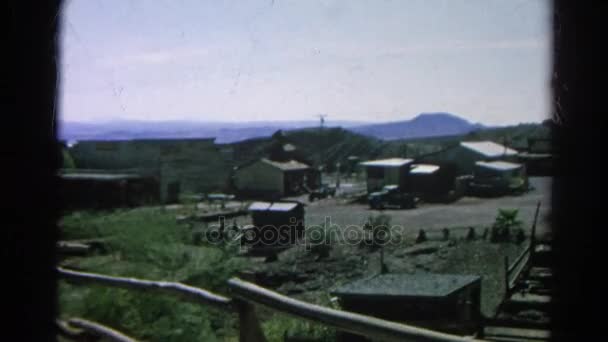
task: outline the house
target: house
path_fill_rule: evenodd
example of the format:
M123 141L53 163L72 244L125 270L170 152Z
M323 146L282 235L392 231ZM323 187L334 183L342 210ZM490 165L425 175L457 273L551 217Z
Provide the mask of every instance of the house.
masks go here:
M108 141L94 140L77 142L69 151L79 168L99 170L108 170L115 173L135 173L143 176L157 178L161 188L161 199L164 203L174 201L176 193L183 192L191 193L220 192L228 188L230 162L214 142L214 138L202 139L141 139Z
M155 179L132 174L100 173L73 172L60 174L60 196L63 206L67 209L109 209L123 207L132 207L147 204L154 204L160 202L159 186Z
M415 162L436 164L446 168L454 169L458 175L468 175L472 174L475 168L475 163L479 161L494 161L498 160L511 161L517 161L518 151L496 143L491 141L482 141L468 142L464 141L433 153L418 157Z
M409 171L410 166L413 161L412 159L394 158L390 158L388 159L366 161L359 164L366 168L365 169L368 193L380 190L384 185L397 185L400 187L404 187L406 183L406 177Z
M265 158L262 158L243 165L236 169L232 179L234 188L243 196L249 196L265 198L277 198L304 193L309 189L316 189L320 184L320 173L308 165L294 160L284 161L276 161Z
M469 186L470 191L474 194L479 195L496 195L512 193L520 191L525 191L528 187L528 180L525 165L516 163L501 161L491 161L489 162L477 162L474 169L473 178Z
M481 294L481 277L473 275L438 274L394 274L386 273L348 283L331 292L332 296L336 296L341 306L345 310L392 321L400 322L448 333L463 335L468 335L479 331L481 326L481 314L480 310ZM339 341L370 341L363 337L350 334L340 334Z

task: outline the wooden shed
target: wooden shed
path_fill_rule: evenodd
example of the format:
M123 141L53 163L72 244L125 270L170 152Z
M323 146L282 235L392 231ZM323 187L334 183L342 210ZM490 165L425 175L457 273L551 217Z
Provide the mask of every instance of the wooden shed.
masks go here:
M450 333L462 335L478 332L481 326L480 302L481 298L481 277L474 275L435 274L381 274L373 277L359 280L346 284L331 292L334 296L338 297L341 307L345 310L372 316L388 320L407 323L413 325ZM350 334L340 334L339 341L370 341L363 337Z
M293 201L281 201L279 202L252 202L248 208L252 219L252 225L248 226L244 228L242 243L250 247L259 251L275 251L289 247L295 243L297 239L303 237L304 231L304 206L302 203Z
M150 177L144 177L139 175L129 174L95 173L66 173L60 175L60 194L65 208L70 209L106 209L122 207L131 207L149 204L156 204L160 202L160 192L158 180Z
M528 188L528 180L525 165L521 164L502 161L493 161L489 162L477 162L475 166L473 177L470 188L474 195L497 195L523 191Z
M308 165L294 160L286 161L275 161L263 158L253 162L243 165L235 170L233 178L233 185L240 194L265 198L276 198L303 193L308 189L312 189L317 188L320 178L317 172Z

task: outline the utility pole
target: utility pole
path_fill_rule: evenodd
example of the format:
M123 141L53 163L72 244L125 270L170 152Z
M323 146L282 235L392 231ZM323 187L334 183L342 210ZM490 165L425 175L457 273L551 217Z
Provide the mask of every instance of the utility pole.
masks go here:
M325 117L329 116L326 114L319 114L317 115L320 119L320 130L322 130L325 120Z
M320 114L316 115L318 116L320 120L319 133L319 166L322 167L323 165L323 143L322 136L325 119L328 115L326 114Z

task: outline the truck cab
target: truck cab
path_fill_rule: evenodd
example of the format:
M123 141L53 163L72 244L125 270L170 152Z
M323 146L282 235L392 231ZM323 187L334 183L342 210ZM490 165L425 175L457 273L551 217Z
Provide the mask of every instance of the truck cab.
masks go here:
M416 207L417 198L413 194L409 193L403 192L398 185L386 185L379 191L370 193L368 197L370 208L374 209L397 208L402 209L407 208L411 209Z

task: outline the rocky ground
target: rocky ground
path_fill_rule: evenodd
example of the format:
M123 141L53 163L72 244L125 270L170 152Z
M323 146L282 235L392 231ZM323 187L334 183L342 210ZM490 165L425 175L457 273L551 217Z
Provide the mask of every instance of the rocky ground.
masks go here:
M491 316L502 299L504 291L504 258L515 259L529 240L519 243L491 243L483 236L483 232L492 225L499 209L517 209L528 238L538 201L542 202L538 224L537 236L545 236L548 232L550 178L532 178L533 190L521 196L508 196L497 198L481 198L465 197L451 204L422 204L414 210L386 210L381 213L391 217L391 236L400 238L384 247L384 262L389 272L400 273L432 272L439 273L473 274L482 276L482 313ZM253 262L247 273L262 285L297 298L326 305L332 305L331 291L342 284L364 277L370 277L380 272L380 250L368 247L361 247L352 241L337 241L332 244L328 258L320 258L306 246L298 246L281 253L276 261L266 262L262 259ZM333 198L307 203L306 222L308 227L320 225L329 218L336 231L352 230L362 234L362 225L370 215L380 215L378 211L368 209L367 205L349 203L347 199ZM425 230L428 242L415 243L420 230ZM472 227L475 234L467 239ZM450 231L449 236L443 235L446 228Z

